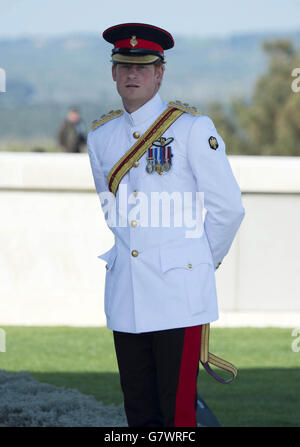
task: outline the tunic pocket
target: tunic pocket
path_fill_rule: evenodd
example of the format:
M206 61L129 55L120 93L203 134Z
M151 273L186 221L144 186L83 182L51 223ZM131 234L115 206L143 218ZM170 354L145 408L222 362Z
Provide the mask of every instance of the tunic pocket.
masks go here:
M117 252L117 248L115 244L111 249L104 253L98 256L98 258L102 259L107 262L106 267L107 270L110 270L112 267L116 258Z
M191 314L194 315L208 310L210 298L214 297L214 272L213 268L211 264L205 263L201 263L201 264L193 266L190 271L185 271L184 277L185 285L188 295L189 302Z
M165 276L166 280L178 281L178 288L183 286L179 283L184 283L184 289L186 293L187 300L191 315L195 315L207 310L210 298L214 296L215 281L214 270L211 255L202 238L198 241L189 239L185 240L177 241L171 246L161 246L160 251L161 269Z

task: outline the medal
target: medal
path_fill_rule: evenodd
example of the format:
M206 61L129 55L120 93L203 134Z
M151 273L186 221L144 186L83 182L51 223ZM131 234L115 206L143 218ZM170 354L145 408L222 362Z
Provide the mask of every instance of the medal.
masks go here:
M170 170L170 166L171 166L169 162L165 162L163 165L163 170L166 172Z
M163 174L163 166L159 163L155 165L155 169L157 173L158 171L158 174L161 174L159 175Z
M163 166L163 170L166 172L170 170L171 164L171 156L172 156L171 152L171 148L169 145L168 147L164 146L163 149L163 159L164 161Z
M146 169L147 173L151 174L152 172L153 174L154 168L154 163L153 161L149 161L146 166Z
M169 171L171 167L171 158L173 155L171 152L171 146L166 146L174 140L173 138L167 138L161 137L152 143L154 147L149 148L147 157L146 172L150 174L156 171L160 176L164 173Z
M149 148L148 150L147 163L146 168L146 172L150 174L154 172L154 167L155 163L153 155L153 148Z
M155 147L155 169L158 174L162 175L163 173L163 158L162 147Z

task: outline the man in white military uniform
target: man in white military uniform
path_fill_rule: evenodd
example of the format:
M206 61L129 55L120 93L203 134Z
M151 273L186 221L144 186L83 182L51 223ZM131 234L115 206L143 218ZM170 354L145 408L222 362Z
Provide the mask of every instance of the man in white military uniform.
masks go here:
M210 118L202 115L195 109L179 102L164 103L158 93L164 70L164 51L174 46L173 37L165 30L147 24L122 24L107 29L103 34L104 39L114 44L112 74L123 103L123 109L111 112L94 123L88 137L88 151L96 188L107 222L115 237L115 245L108 251L98 257L106 261L105 308L107 327L113 331L128 426L196 426L196 404L197 378L200 358L209 370L207 360L217 365L212 354L205 354L203 346L207 344L209 323L218 319L215 272L228 252L245 213L241 199L241 192L233 174L225 152L225 145ZM206 214L203 226L201 203L206 208ZM168 213L172 219L168 222L163 221ZM227 362L220 361L221 367Z

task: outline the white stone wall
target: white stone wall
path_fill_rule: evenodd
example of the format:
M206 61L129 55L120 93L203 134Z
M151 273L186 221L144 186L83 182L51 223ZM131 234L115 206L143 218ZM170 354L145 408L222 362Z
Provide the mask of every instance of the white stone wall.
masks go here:
M99 200L95 190L87 154L9 153L0 153L0 325L55 325L98 326L105 325L103 297L104 292L105 262L96 257L113 246L113 235L106 226ZM300 160L296 157L253 157L229 156L231 166L242 191L246 215L230 251L216 273L219 300L220 320L214 325L233 326L300 326L299 272L300 232Z

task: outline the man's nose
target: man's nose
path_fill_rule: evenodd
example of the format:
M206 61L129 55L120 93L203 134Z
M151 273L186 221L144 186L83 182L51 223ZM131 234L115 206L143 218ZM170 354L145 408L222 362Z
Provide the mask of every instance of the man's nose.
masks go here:
M128 73L128 77L132 78L136 77L137 73L137 68L133 66L129 68Z

